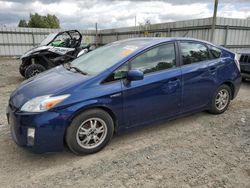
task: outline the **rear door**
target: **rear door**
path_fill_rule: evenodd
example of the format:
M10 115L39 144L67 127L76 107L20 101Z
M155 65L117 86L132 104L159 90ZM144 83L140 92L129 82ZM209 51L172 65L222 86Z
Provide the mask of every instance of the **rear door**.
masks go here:
M212 70L207 66L211 63L209 51L207 47L204 43L193 41L184 41L179 41L178 44L180 52L181 65L182 79L182 112L186 112L201 108L207 105L210 100L210 96L212 84L210 75Z

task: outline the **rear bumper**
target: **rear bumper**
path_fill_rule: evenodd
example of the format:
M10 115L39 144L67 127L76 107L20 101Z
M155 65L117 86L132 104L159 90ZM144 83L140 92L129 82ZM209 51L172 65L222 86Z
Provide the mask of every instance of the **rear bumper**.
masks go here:
M12 137L16 144L22 147L24 147L33 152L37 153L54 152L58 152L63 150L64 146L64 133L66 128L67 122L67 117L63 114L56 112L31 113L13 112L8 106L7 111L7 116L10 127ZM29 143L27 134L29 128L35 130L34 143L32 144Z

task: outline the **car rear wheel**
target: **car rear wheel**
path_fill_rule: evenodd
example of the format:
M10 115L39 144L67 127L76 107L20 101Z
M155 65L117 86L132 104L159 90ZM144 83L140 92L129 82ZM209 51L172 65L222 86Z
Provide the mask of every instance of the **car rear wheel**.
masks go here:
M43 65L37 64L32 64L28 66L25 71L25 78L27 78L27 79L36 75L40 73L45 71L46 69Z
M212 104L210 112L214 114L220 114L226 111L230 103L231 97L231 90L229 86L227 85L221 85L216 91L214 95L212 100Z
M68 146L71 151L77 154L89 154L97 152L104 148L108 143L111 139L114 131L114 124L112 119L108 113L102 110L98 109L94 109L84 112L73 119L72 123L70 125L67 129L66 134L66 142Z

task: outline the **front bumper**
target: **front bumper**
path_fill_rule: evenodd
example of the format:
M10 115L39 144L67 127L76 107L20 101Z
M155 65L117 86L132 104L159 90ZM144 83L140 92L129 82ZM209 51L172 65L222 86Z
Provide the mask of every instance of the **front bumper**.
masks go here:
M10 125L11 134L13 139L18 145L26 148L36 153L54 152L58 152L63 150L64 146L64 136L65 130L68 124L68 116L61 112L57 112L51 111L39 113L27 113L19 112L12 110L9 105L7 109L7 115L8 121ZM30 139L27 135L28 135L28 129L30 128L35 130L33 144L31 144Z
M241 73L245 74L249 74L250 76L250 63L242 63L241 61L240 65Z

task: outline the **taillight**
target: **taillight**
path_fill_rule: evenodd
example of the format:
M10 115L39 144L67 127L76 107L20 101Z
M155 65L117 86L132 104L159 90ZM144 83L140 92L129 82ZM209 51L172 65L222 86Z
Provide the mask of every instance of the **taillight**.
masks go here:
M240 72L240 65L239 61L238 54L235 54L234 61L236 64Z

